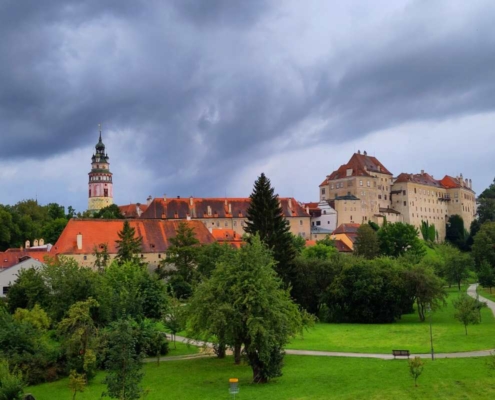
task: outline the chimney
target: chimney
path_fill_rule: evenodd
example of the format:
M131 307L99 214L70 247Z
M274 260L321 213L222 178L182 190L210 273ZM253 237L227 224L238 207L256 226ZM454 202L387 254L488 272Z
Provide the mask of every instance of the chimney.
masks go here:
M210 216L211 216L212 212L211 208L208 204L207 209L207 215Z
M39 245L38 240L39 239L35 239L33 243L33 246L36 247Z
M424 175L425 172L422 168L421 173L421 175Z
M30 248L30 241L28 240L26 240L25 244L25 248L28 249Z
M190 206L193 206L193 198L191 195L189 201Z
M180 199L182 197L178 196L177 195L177 199Z
M42 238L40 239L39 240L39 246L44 246L44 239Z
M232 214L232 206L230 202L228 205L228 213L231 214Z
M308 215L309 213L309 206L306 206L306 211Z
M149 206L151 204L152 200L152 196L150 194L147 199L147 205Z
M167 197L165 193L163 197L164 202L168 201L167 200Z
M142 213L142 211L140 207L140 205L138 202L136 205L136 213L138 217L140 217Z
M210 227L208 228L208 229L211 234L213 229L214 228Z
M186 214L186 220L189 221L191 220L191 218L190 214Z
M360 154L361 154L361 151L359 149L357 153Z
M288 203L289 209L293 210L292 209L292 199L290 198L288 199Z
M469 179L469 188L472 189L472 181L473 180Z
M78 233L76 237L77 248L78 250L82 250L83 242L83 237L81 233L79 231L79 235Z
M367 151L364 151L363 154L366 155L367 155Z

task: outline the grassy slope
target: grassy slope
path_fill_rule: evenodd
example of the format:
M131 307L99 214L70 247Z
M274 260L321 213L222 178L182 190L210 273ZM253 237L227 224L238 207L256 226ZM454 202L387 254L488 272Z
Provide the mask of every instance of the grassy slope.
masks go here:
M479 285L478 287L478 291L479 295L484 297L490 300L495 301L495 288L492 288L491 293L489 288L481 288Z
M151 389L146 400L171 399L177 400L229 398L228 391L228 379L232 377L240 378L240 393L236 398L241 399L275 400L280 399L306 400L313 399L436 399L440 398L459 399L490 399L495 396L494 373L486 367L486 359L452 359L427 361L423 374L419 379L419 385L416 389L408 372L407 360L387 361L382 360L287 356L284 376L266 385L250 385L251 370L246 366L233 366L231 357L225 360L211 359L201 359L163 363L158 367L153 364L146 365L143 386ZM54 400L71 398L67 385L67 379L56 382L29 388L38 400ZM99 374L85 392L77 395L77 400L98 399L105 387L101 384L104 374Z
M390 353L392 349L407 349L415 353L428 353L430 349L429 322L420 323L417 314L404 315L402 320L393 324L376 324L372 325L354 324L318 324L301 338L296 339L287 347L293 349L379 353ZM495 320L489 309L482 309L482 324L475 326L468 326L468 336L464 335L464 326L454 319L454 309L451 301L458 296L457 288L450 288L447 306L436 312L432 316L434 352L455 352L475 350L483 350L495 348ZM465 291L466 287L461 288Z

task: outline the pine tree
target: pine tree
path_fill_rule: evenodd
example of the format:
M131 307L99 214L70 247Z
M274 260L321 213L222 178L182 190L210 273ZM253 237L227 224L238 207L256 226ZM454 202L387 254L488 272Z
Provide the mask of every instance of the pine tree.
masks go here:
M272 250L276 264L275 269L286 285L290 284L293 278L293 261L296 255L289 223L284 217L282 208L277 194L275 194L269 179L262 173L255 183L253 191L250 197L250 205L247 211L247 218L245 230L248 234L253 235L258 234L262 242Z
M133 262L139 264L140 262L139 257L136 255L141 252L142 248L142 237L135 237L135 228L131 227L128 221L124 221L123 229L118 234L119 238L120 239L116 241L117 245L117 254L116 259L119 265L123 264L127 261Z

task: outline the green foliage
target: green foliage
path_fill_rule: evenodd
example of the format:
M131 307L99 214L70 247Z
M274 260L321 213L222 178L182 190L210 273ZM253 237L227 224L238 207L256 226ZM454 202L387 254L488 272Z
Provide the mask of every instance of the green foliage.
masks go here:
M169 299L168 303L169 305L166 312L164 313L163 320L165 327L169 330L172 335L173 340L174 344L174 348L176 348L175 338L176 334L182 330L186 328L186 317L185 308L181 302L174 296L172 295Z
M104 395L121 400L128 400L139 399L143 391L140 385L143 376L141 363L142 355L136 351L136 347L137 341L134 334L131 321L123 319L111 324L108 340L108 359L106 363L106 369L108 373L104 381L107 386L107 390Z
M140 259L138 254L142 252L142 238L137 236L136 237L135 228L131 227L129 221L125 220L123 224L123 229L118 234L119 239L116 241L117 253L116 260L119 265L121 265L127 262L131 262L136 264L140 264Z
M437 232L434 224L430 225L428 221L421 221L421 226L420 231L425 242L435 242L437 236Z
M30 324L36 329L40 331L46 331L50 326L50 319L45 311L37 304L30 310L19 308L16 310L13 316L14 320L21 322L25 322Z
M296 255L289 223L284 216L282 208L279 202L279 197L275 193L269 179L262 173L260 177L256 180L252 194L250 196L250 205L247 211L247 218L245 232L253 236L258 234L262 242L272 251L275 262L274 268L287 286L293 281L293 270L292 263Z
M404 281L401 275L401 269L395 260L382 258L374 260L367 260L356 258L344 266L340 272L329 286L326 296L326 302L332 320L338 322L385 323L397 321L403 313L411 308L408 299Z
M13 314L17 308L27 309L31 309L38 303L44 306L48 303L49 291L45 284L41 271L34 268L22 269L18 272L16 281L14 283L10 288L7 294L8 309Z
M422 358L416 356L412 359L408 359L408 365L410 374L414 380L415 387L417 387L417 381L420 375L422 374L424 366L424 362L420 359Z
M209 244L199 247L197 258L197 264L196 271L200 279L210 278L212 272L215 268L217 263L228 259L234 255L236 251L236 249L228 244L221 244L217 242Z
M95 355L97 336L97 332L96 325L91 314L91 310L99 307L99 303L91 297L87 300L78 302L72 305L68 311L67 317L62 320L57 327L60 334L64 339L63 346L65 350L70 369L74 369L80 373L84 372L88 379L92 378L96 372L96 355Z
M300 255L303 250L305 249L306 245L306 240L302 236L291 234L294 250L295 248L296 255Z
M334 245L327 245L323 243L319 242L312 246L305 247L301 254L302 257L306 259L315 259L326 260L331 258L335 254L339 252Z
M373 259L379 256L380 252L380 245L376 231L369 225L363 224L358 228L356 240L354 246L354 255L361 256L367 259Z
M9 365L8 361L0 359L0 400L22 400L23 398L25 384L21 372L15 369L14 371L10 371Z
M481 264L481 265L477 274L478 276L478 281L480 285L486 288L489 288L491 294L491 289L495 284L495 273L493 269L488 262L484 261Z
M468 234L464 226L463 218L459 215L452 215L447 222L446 227L446 241L450 243L454 246L462 250L466 250L467 246Z
M125 216L121 213L120 209L116 204L112 204L101 209L94 213L92 217L94 218L101 219L125 219Z
M71 391L73 395L72 399L75 400L78 392L82 393L85 390L87 383L86 379L84 374L79 374L74 370L72 370L69 376L69 381L68 386Z
M461 282L469 277L469 271L471 270L473 262L471 257L468 253L463 253L455 248L451 248L445 256L444 276L449 284L457 284L460 292L461 288Z
M177 229L175 237L170 238L171 245L167 250L167 255L166 259L160 262L160 265L156 272L161 278L166 277L171 288L178 298L187 298L191 295L194 286L199 278L196 266L201 250L199 246L199 241L196 237L193 227L184 222L180 222Z
M459 320L463 324L465 328L465 334L468 334L467 330L467 326L471 324L473 325L481 323L480 316L480 310L482 306L481 302L471 297L464 293L462 293L457 299L453 301L454 308L456 309L455 318Z
M378 236L380 244L380 249L383 255L393 257L397 257L405 255L407 253L421 257L425 255L425 250L418 236L418 230L412 225L399 222L395 223L389 223L383 226L378 232Z
M93 256L95 257L94 268L100 272L105 269L108 265L110 260L110 256L108 252L108 247L107 243L102 243L98 246L94 245L93 252Z
M290 300L289 292L281 288L281 281L277 278L273 268L274 262L270 252L262 243L258 235L251 237L250 243L242 247L229 262L220 262L211 277L199 285L190 301L189 310L190 329L194 334L208 337L214 335L222 342L237 348L244 345L249 364L253 372L253 382L263 383L274 377L279 376L283 356L281 350L291 337L302 329L304 320L296 305Z
M369 219L368 224L375 232L379 231L380 227L378 224L370 220Z
M485 222L481 227L480 231L477 234L474 239L474 242L472 248L472 254L474 258L477 269L479 269L483 262L487 263L493 268L495 268L495 222Z
M325 302L325 298L327 287L331 284L342 268L346 258L341 255L338 252L329 259L322 260L317 258L311 258L309 259L301 257L296 258L294 262L295 277L291 291L291 295L295 302L297 303L308 312L314 315L319 315L322 308Z
M495 178L493 183L486 189L480 194L477 200L477 212L480 224L483 224L488 221L495 222Z
M406 289L413 302L415 302L420 321L425 321L426 316L426 312L429 307L431 311L439 310L445 303L446 293L443 280L436 276L433 269L424 262L420 264L414 265L410 268L405 270L402 274L407 289Z

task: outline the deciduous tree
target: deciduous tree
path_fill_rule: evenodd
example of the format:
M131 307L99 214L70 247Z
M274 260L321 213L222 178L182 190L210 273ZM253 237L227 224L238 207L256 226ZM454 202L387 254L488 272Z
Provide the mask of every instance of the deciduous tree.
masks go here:
M457 299L453 301L454 308L456 309L455 318L459 320L463 324L465 328L465 334L468 334L467 330L467 326L471 324L474 325L480 323L480 311L481 305L479 301L471 297L464 293L462 293Z
M378 236L380 244L380 249L383 255L394 257L398 257L406 254L407 253L419 256L422 256L426 253L423 245L418 237L418 232L417 228L409 224L398 222L396 223L389 223L383 226L378 232Z
M367 259L373 259L379 256L380 252L380 245L376 231L369 225L363 224L358 228L356 240L354 246L354 254L363 257Z

